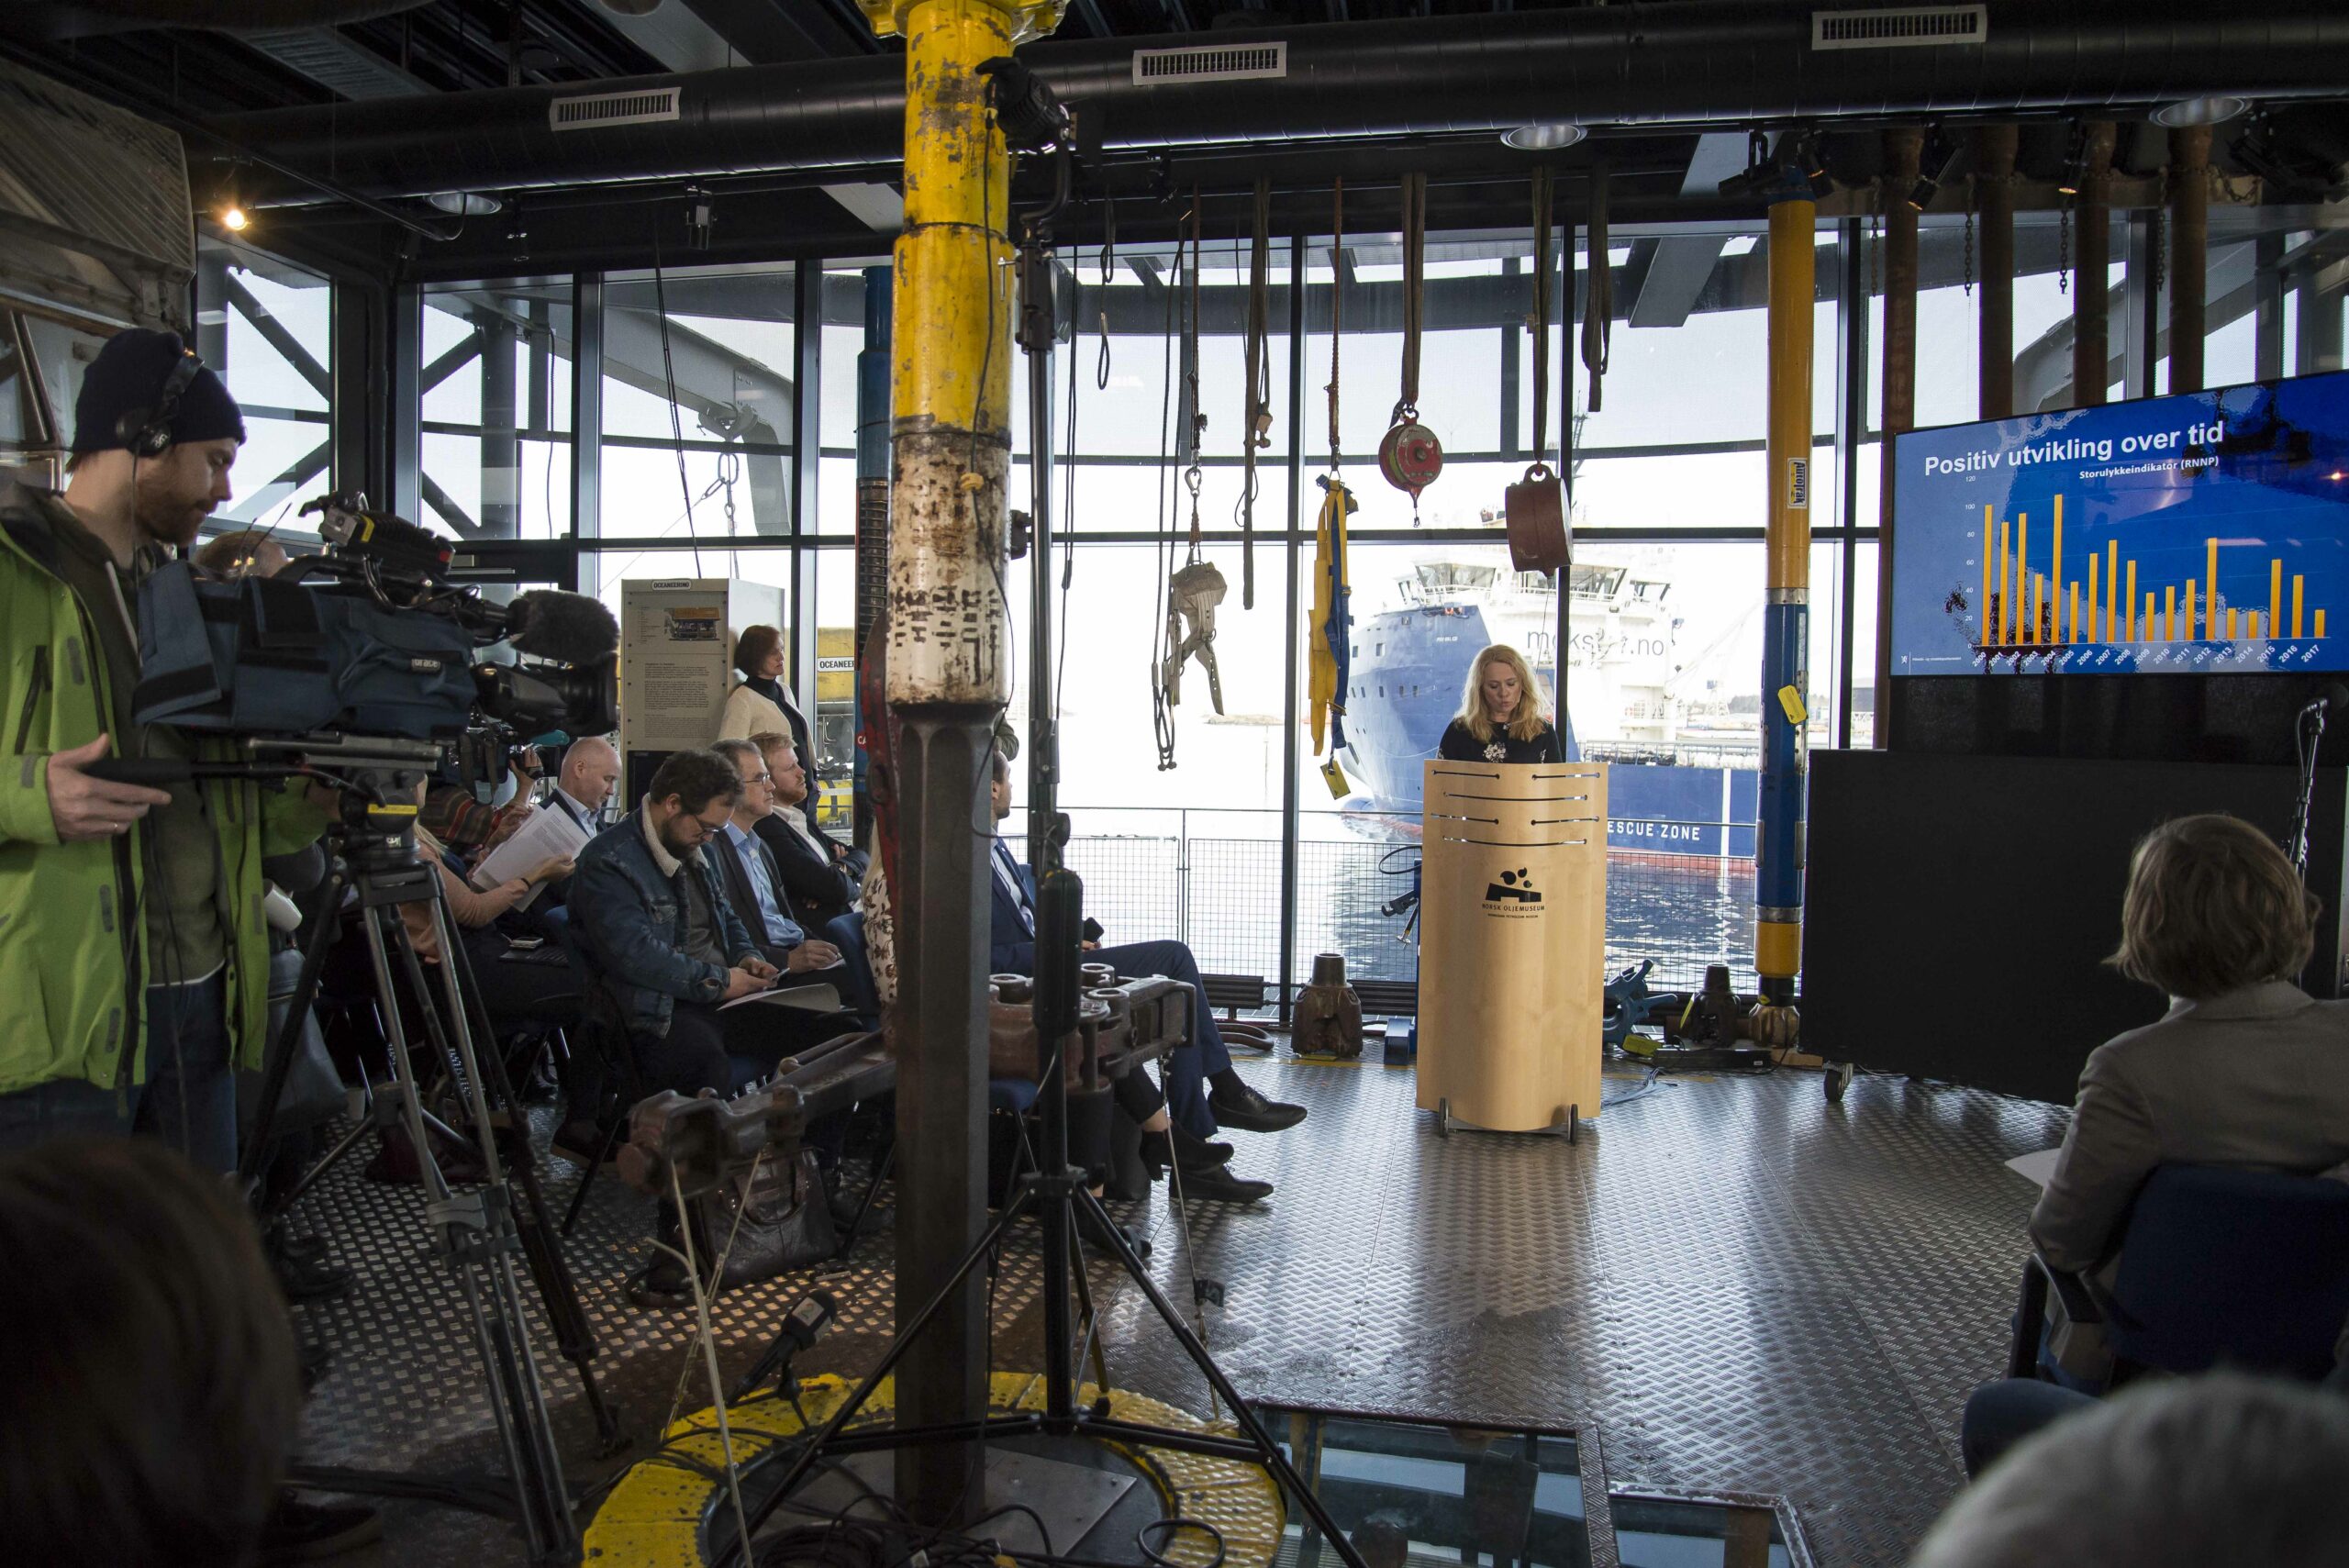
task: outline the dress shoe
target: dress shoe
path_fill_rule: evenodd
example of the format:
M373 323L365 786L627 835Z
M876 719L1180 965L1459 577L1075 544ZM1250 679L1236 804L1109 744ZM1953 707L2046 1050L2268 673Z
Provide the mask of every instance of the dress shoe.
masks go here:
M1152 1181L1162 1180L1169 1162L1178 1163L1186 1174L1196 1170L1210 1170L1228 1162L1234 1151L1232 1145L1219 1141L1212 1142L1200 1140L1178 1126L1171 1125L1166 1130L1141 1135L1141 1157Z
M311 1503L287 1491L264 1523L259 1562L267 1568L279 1564L313 1562L332 1558L382 1539L382 1520L377 1509L362 1505Z
M273 1271L284 1295L290 1302L307 1303L334 1299L350 1293L353 1280L352 1269L318 1256L306 1261L281 1254L274 1262Z
M1199 1170L1184 1169L1179 1173L1181 1195L1186 1199L1238 1204L1252 1204L1270 1195L1275 1188L1271 1183L1237 1176L1226 1166L1218 1165Z
M565 1121L558 1127L550 1140L551 1151L581 1166L592 1166L600 1160L607 1167L616 1162L618 1151L625 1140L612 1140L607 1148L607 1129L592 1120L581 1118Z
M297 1262L314 1262L324 1257L328 1247L325 1237L314 1233L298 1235L281 1232L274 1240L273 1245L278 1255Z
M1300 1106L1272 1101L1243 1082L1235 1091L1218 1085L1209 1095L1208 1106L1220 1127L1260 1132L1275 1132L1290 1128L1306 1118L1308 1110Z

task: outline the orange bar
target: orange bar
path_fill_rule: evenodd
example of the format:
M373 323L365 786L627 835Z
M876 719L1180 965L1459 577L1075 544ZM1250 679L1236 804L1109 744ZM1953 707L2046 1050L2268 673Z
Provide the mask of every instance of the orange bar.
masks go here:
M2142 624L2142 640L2149 643L2155 640L2155 628L2154 610L2156 596L2153 590L2149 589L2145 592L2143 617Z
M1980 630L1980 639L1986 647L1996 641L1991 628L1993 552L1993 507L1986 503L1984 506L1983 528L1979 546L1982 566L1982 581L1981 596L1977 605L1977 620Z
M2239 640L2238 609L2231 606L2226 611L2226 639L2231 642Z
M2013 640L2020 644L2027 644L2031 639L2024 632L2024 602L2028 594L2029 563L2028 559L2028 515L2019 514L2015 521L2015 568L2014 587L2017 603L2014 618L2016 635Z
M2077 643L2081 639L2080 609L2081 598L2081 584L2076 578L2070 586L2070 637L2065 640Z
M2296 574L2292 577L2291 609L2291 635L2296 640L2303 636L2303 598L2304 578L2302 574Z
M2266 623L2272 637L2281 624L2282 596L2282 563L2279 557L2271 561L2271 597Z
M2313 636L2321 639L2326 636L2326 611L2321 607L2314 610L2313 617Z
M2248 639L2254 642L2262 640L2262 613L2255 610L2249 612L2248 622Z
M2108 641L2118 640L2117 633L2121 623L2116 612L2119 578L2116 539L2109 542L2106 562L2106 603L2104 619L2104 639Z
M2195 640L2197 637L2196 597L2199 585L2194 580L2188 579L2185 585L2184 613L2183 621L2186 630L2186 639L2189 641Z
M2126 627L2126 641L2136 641L2138 633L2137 620L2136 577L2136 564L2132 559L2127 564L2127 594L2128 617ZM2150 607L2151 595L2147 595L2147 601Z
M2206 629L2207 635L2213 639L2217 636L2216 617L2220 603L2217 585L2219 540L2213 537L2207 539L2207 582L2206 603L2207 614L2211 623Z
M2101 557L2092 552L2089 557L2088 579L2087 595L2088 607L2087 641L2094 642L2101 639L2099 629L2102 601L2099 590L2099 573Z
M2044 624L2045 600L2045 579L2043 574L2032 573L2032 579L2030 634L2026 640L2028 644L2034 645L2046 641Z
M2063 498L2059 493L2054 499L2054 507L2049 578L2051 601L2054 617L2057 622L2053 641L2063 641L2061 622L2064 599L2062 567L2063 525Z
M2176 641L2176 589L2174 585L2166 585L2163 591L2163 641Z
M2002 521L1998 526L1998 628L1996 642L2005 646L2011 641L2010 626L2013 619L2011 588L2012 559L2009 553L2010 525Z

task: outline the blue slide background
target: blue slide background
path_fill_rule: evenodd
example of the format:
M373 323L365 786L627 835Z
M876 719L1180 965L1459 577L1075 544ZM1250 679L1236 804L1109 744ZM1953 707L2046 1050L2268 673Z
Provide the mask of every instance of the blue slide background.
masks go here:
M2049 571L2054 495L2065 496L2064 580L2086 584L2088 554L2117 539L2121 562L2136 560L2138 595L2205 577L2208 539L2219 539L2221 599L2245 611L2268 607L2270 560L2283 560L2287 633L2292 576L2303 576L2308 631L2317 606L2327 610L2327 636L2149 645L2103 642L1990 658L1993 673L2349 672L2349 372L1911 433L1897 437L1890 673L1896 676L1978 673L1983 506L2000 522L2029 517L2029 570ZM2224 436L2197 448L2185 433L2222 419Z

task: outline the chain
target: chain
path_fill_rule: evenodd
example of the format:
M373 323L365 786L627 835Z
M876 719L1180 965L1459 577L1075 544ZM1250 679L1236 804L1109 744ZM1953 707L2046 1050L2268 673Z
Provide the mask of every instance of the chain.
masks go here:
M2166 283L2166 243L2165 239L2166 214L2161 207L2154 207L2148 214L2148 248L2152 275L2150 286L2153 293L2158 295Z
M1871 298L1882 294L1881 266L1884 245L1884 219L1887 197L1887 183L1880 175L1875 183L1875 200L1870 217L1868 241L1868 264L1867 289Z
M730 538L736 534L736 508L735 485L740 473L740 449L730 439L717 456L717 477L711 488L723 488L723 509L726 520L726 533Z
M1332 282L1330 359L1330 378L1326 386L1330 472L1334 476L1340 469L1340 368L1343 278L1342 176L1334 181L1331 259Z
M2067 203L2059 211L2058 241L2058 272L2059 292L2067 294L2070 272L2070 250L2072 218L2072 206Z

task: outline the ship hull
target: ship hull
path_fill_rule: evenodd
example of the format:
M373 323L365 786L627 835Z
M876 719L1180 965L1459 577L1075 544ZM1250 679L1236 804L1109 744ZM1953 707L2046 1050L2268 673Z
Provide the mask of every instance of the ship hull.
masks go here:
M1459 702L1466 662L1488 641L1483 612L1474 604L1450 604L1382 612L1357 619L1347 705L1344 767L1364 792L1348 802L1349 808L1417 822L1422 807L1423 763L1433 757ZM1609 849L1709 858L1753 859L1759 790L1755 769L1615 760L1609 776ZM1581 754L1575 725L1564 726L1570 757ZM1554 671L1543 666L1539 674L1554 687Z

